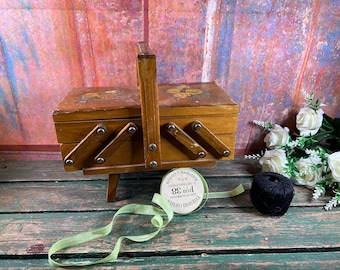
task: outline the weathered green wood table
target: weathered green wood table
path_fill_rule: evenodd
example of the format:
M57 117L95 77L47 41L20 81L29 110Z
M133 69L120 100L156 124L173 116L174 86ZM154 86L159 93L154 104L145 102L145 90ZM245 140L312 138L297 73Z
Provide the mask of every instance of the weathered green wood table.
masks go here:
M223 191L231 189L240 183L244 184L246 192L238 197L226 199L211 199L203 209L196 213L186 216L177 216L156 238L144 243L124 242L117 262L93 267L93 269L106 269L113 266L119 269L159 269L164 268L179 269L259 269L340 269L340 208L327 212L321 208L329 197L317 202L311 198L312 192L302 187L295 187L295 196L291 206L286 215L280 218L266 217L256 212L249 199L249 191L253 174L260 171L257 162L237 158L233 161L219 162L217 167L198 168L208 182L211 191ZM162 172L123 174L117 193L117 201L113 203L106 203L106 191L107 183L104 176L83 176L81 172L64 172L61 162L53 161L25 162L10 162L0 161L0 269L37 269L48 268L47 255L50 246L56 241L70 235L104 226L110 222L115 211L120 207L131 202L149 204L154 192L158 193ZM68 253L76 257L95 258L104 256L112 250L116 237L121 233L144 233L148 231L149 217L122 216L118 219L116 225L117 230L104 239L92 242L84 246L71 249ZM138 228L132 224L140 224Z

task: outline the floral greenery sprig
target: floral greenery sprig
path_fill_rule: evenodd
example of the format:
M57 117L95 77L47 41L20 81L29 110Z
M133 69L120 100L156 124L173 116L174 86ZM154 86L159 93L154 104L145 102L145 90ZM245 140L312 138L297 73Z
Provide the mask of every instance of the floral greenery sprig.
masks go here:
M329 210L340 204L340 118L331 118L319 107L327 105L321 103L319 99L315 99L314 93L309 94L305 92L305 106L301 108L296 117L296 126L298 135L291 134L290 130L286 127L262 121L254 120L254 124L263 128L267 133L264 139L267 148L264 153L260 154L246 155L245 158L258 159L262 167L262 171L269 171L279 173L291 178L294 183L298 185L303 185L314 190L312 198L317 199L324 195L328 190L332 190L334 195L330 201L324 206L325 210Z

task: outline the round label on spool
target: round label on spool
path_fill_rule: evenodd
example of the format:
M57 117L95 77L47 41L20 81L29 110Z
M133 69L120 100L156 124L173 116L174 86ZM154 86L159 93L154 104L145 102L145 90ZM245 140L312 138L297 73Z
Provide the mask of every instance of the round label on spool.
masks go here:
M198 208L201 204L203 200L205 191L203 181L205 181L203 177L200 173L195 170L191 168L180 168L172 170L163 177L160 188L160 193L163 197L167 199L172 208L175 213L180 214L188 214L192 212Z

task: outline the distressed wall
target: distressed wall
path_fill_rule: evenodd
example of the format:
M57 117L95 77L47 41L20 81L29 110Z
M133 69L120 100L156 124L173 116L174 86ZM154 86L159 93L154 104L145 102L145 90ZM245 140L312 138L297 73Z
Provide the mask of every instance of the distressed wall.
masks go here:
M249 123L254 119L269 120L282 124L293 125L293 116L303 103L302 89L315 92L327 106L324 110L331 116L340 116L340 1L322 0L253 1L249 0L203 0L197 1L169 0L1 0L0 5L0 146L2 156L10 150L58 150L51 112L71 88L85 86L127 85L136 83L134 42L144 40L149 41L157 56L159 82L191 82L216 80L240 106L240 111L236 146L239 154L256 150L256 142L261 139L261 131Z

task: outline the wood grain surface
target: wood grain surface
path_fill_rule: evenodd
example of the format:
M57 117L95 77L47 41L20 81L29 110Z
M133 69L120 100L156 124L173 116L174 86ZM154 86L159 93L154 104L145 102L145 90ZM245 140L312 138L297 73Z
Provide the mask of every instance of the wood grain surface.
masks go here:
M253 174L261 170L256 162L237 158L233 161L219 161L216 167L197 168L206 179L211 192L229 190L241 183L245 186L245 193L233 198L209 200L204 208L193 214L182 216L175 216L172 222L155 238L145 243L124 242L117 262L101 265L93 269L104 269L108 267L117 267L117 269L157 269L166 266L172 269L219 269L223 268L248 269L337 269L340 261L339 226L339 208L327 212L321 207L331 197L327 196L318 201L312 200L312 190L295 186L295 195L290 208L283 217L275 218L264 216L257 212L250 202L249 193ZM0 269L20 269L24 268L35 269L48 268L47 255L50 246L56 241L65 237L104 226L110 222L114 213L122 206L131 203L150 204L153 193L158 192L161 179L166 172L153 172L122 174L117 191L117 201L113 203L106 203L107 180L103 178L91 178L83 176L79 171L70 173L64 172L60 163L54 161L36 162L2 162L0 172ZM113 231L108 237L68 250L67 254L76 258L91 259L104 256L111 250L119 234L142 234L150 231L150 217L145 216L125 215L118 218ZM61 256L67 256L64 251Z

